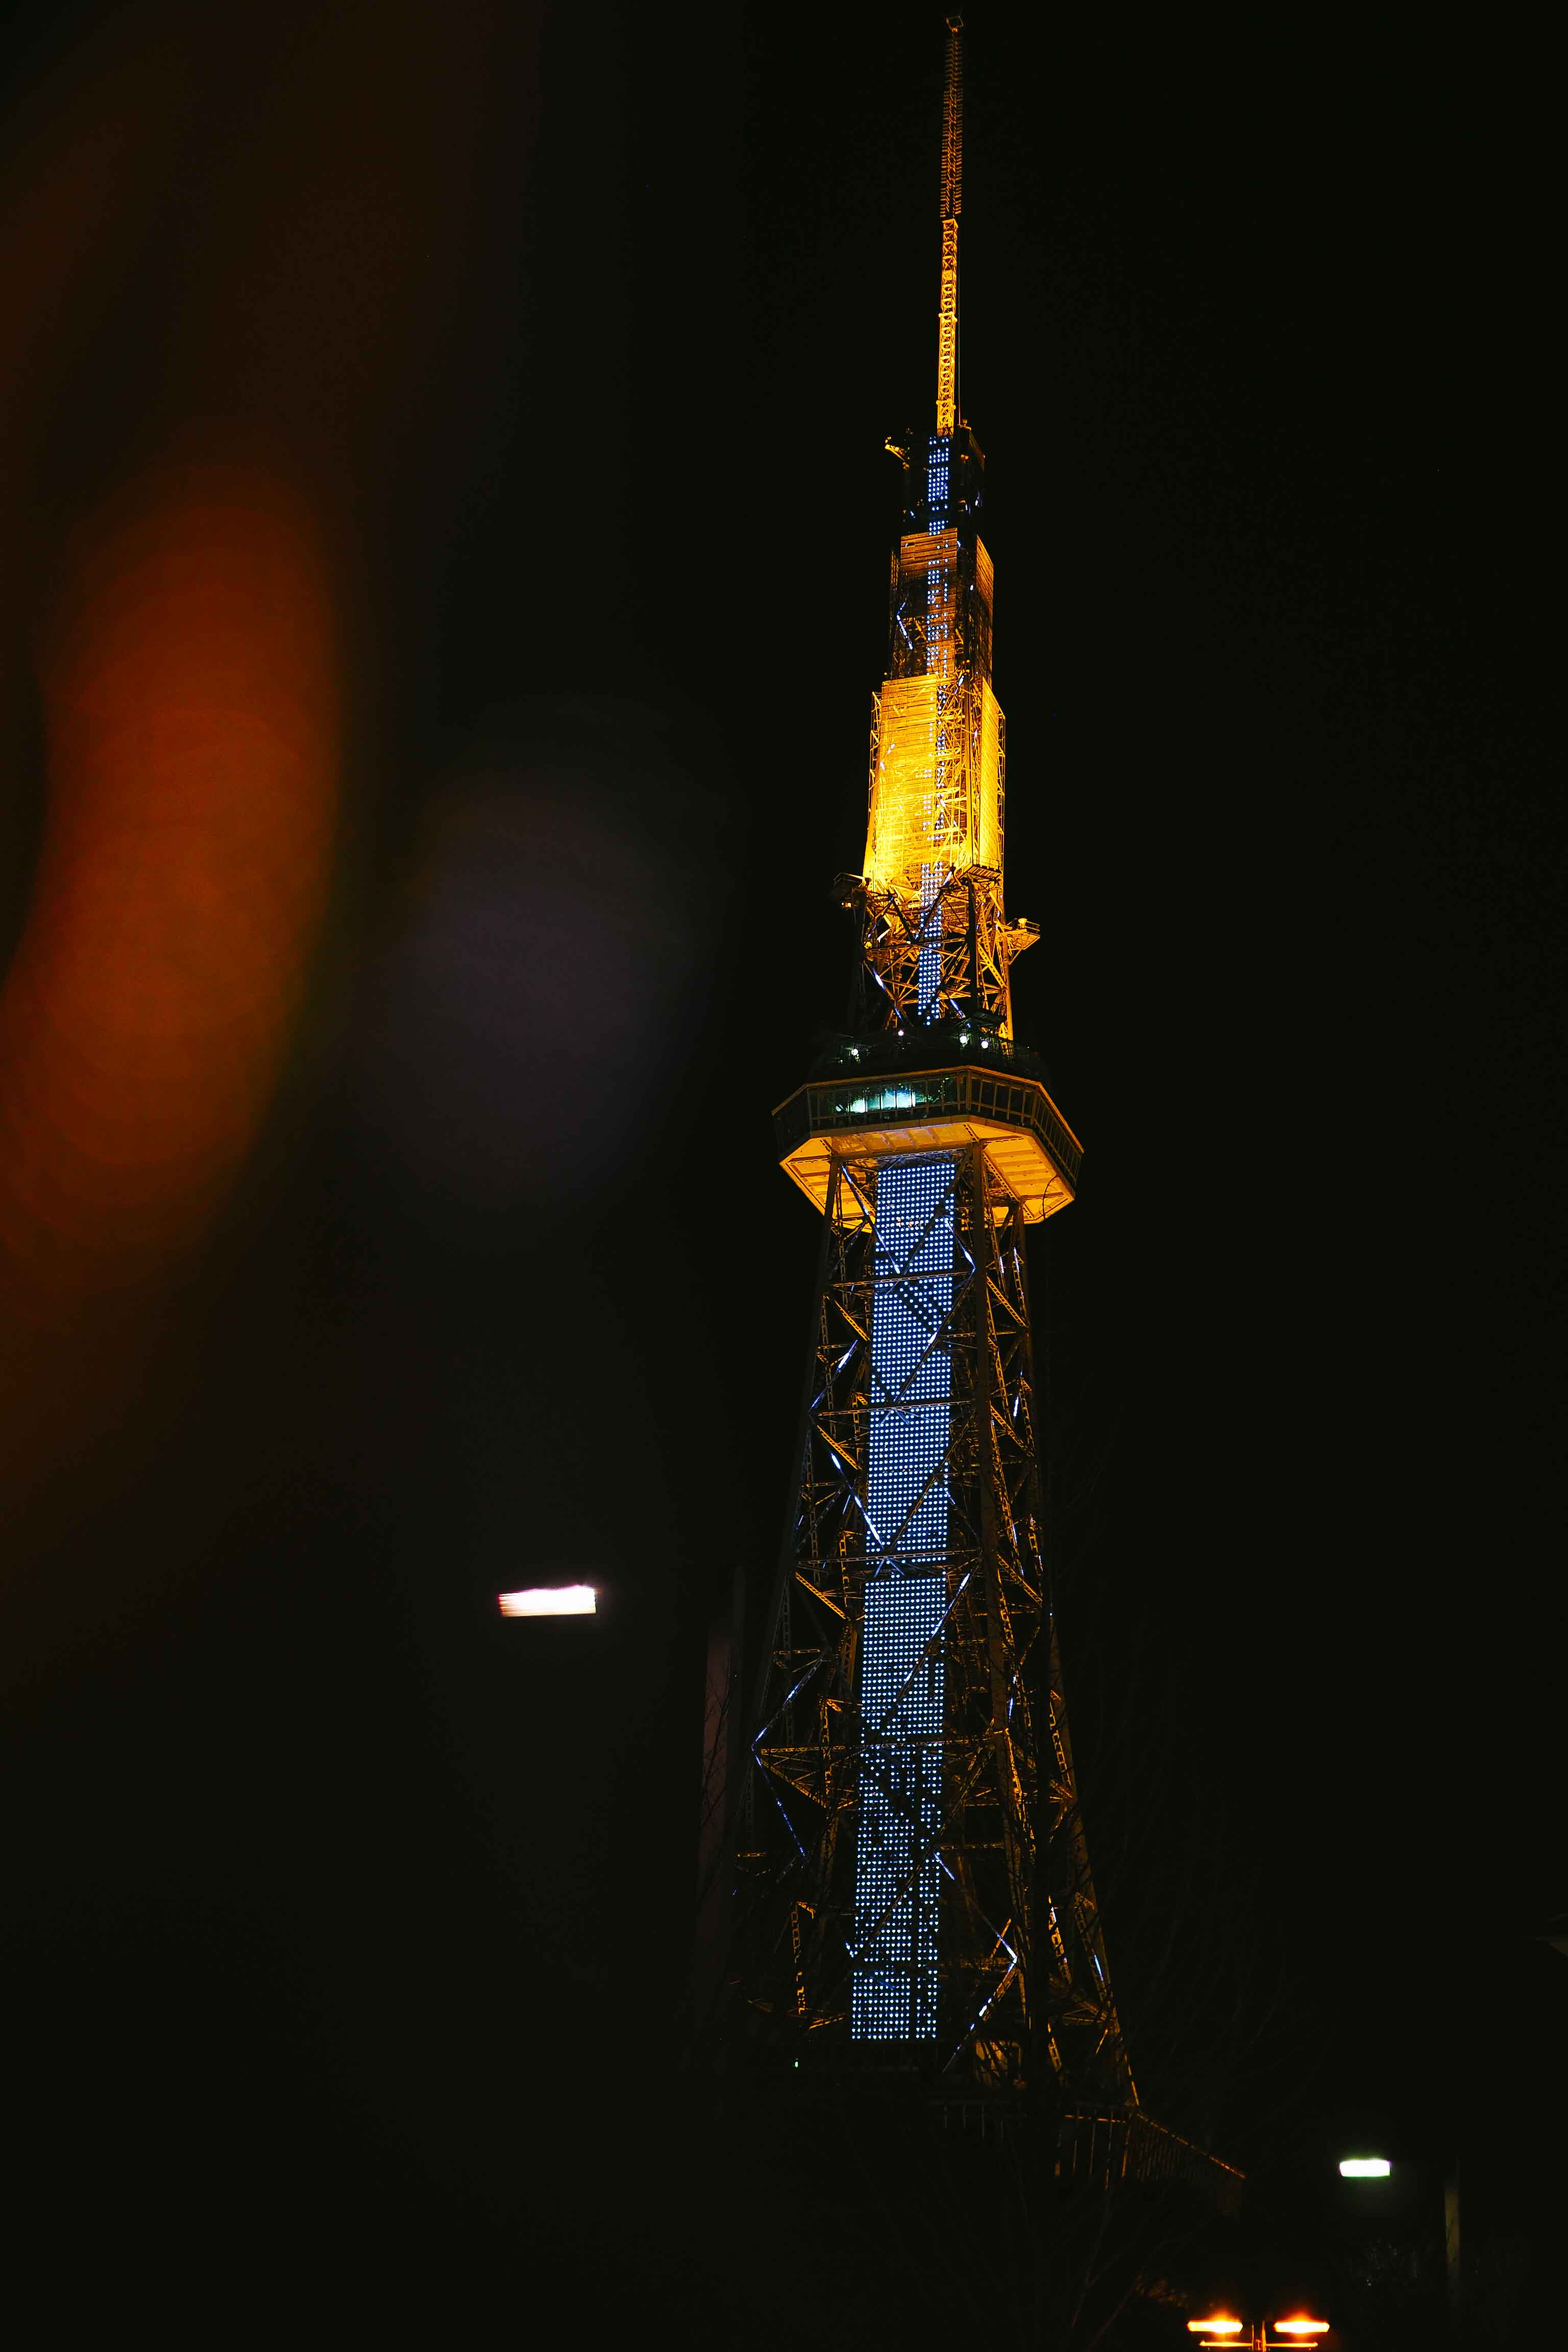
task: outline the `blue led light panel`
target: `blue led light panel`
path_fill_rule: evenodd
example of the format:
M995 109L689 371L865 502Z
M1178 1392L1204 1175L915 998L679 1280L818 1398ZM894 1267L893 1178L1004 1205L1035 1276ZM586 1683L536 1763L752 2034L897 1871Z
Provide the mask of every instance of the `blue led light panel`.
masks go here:
M862 1633L859 1705L862 1717L850 2035L858 2040L927 2040L936 2033L938 1886L942 1729L942 1668L939 1635L947 1605L948 1452L951 1437L951 1358L945 1337L953 1288L955 1163L950 1158L883 1160L878 1168L867 1504L868 1569Z
M928 527L932 532L948 527L950 517L950 461L952 443L946 436L931 436L927 442L927 479Z
M922 1022L940 1015L942 961L942 913L940 903L941 889L946 876L944 867L926 862L921 867L921 919L917 971L917 1015Z
M858 2040L921 2040L936 2034L938 1880L937 1841L941 1818L943 1671L941 1654L927 1655L948 1607L946 1577L897 1576L868 1584L862 1644L859 1811L857 1852L855 1959L851 1987L851 2036Z

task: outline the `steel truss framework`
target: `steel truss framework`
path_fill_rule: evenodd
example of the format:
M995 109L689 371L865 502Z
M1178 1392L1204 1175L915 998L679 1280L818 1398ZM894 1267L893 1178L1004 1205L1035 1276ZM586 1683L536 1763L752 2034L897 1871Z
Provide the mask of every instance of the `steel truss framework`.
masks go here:
M860 931L860 970L879 993L876 1003L883 1026L904 1034L921 1018L935 1024L962 1018L1002 1035L1012 1033L1009 963L1038 937L1037 926L1026 920L1006 921L1003 909L1003 878L999 871L970 866L946 879L925 908L910 904L904 894L853 878L845 899L857 912ZM921 1004L922 956L935 948L939 957L937 985L927 1006ZM871 1026L876 1015L868 1004L862 1011L862 1026Z
M1053 2081L1058 2102L1136 2103L1109 1978L1080 1816L1047 1588L1023 1223L977 1147L952 1156L950 1197L954 1260L951 1310L931 1341L951 1358L949 1442L933 1471L948 1494L946 1557L918 1569L945 1576L948 1601L936 1640L943 1681L938 1807L918 1803L930 1767L911 1772L896 1720L866 1721L859 1706L868 1579L902 1573L897 1531L870 1541L864 1500L873 1400L870 1340L875 1285L919 1279L874 1246L878 1161L839 1162L826 1221L797 1485L752 1724L736 1859L739 1896L734 1976L761 2041L784 2063L921 2066L939 2096L1005 2100L1032 2081ZM900 1900L935 1883L936 2035L929 2042L863 2043L847 2030L857 1953L878 1926L856 1916L856 1836L873 1774L882 1812L902 1811Z

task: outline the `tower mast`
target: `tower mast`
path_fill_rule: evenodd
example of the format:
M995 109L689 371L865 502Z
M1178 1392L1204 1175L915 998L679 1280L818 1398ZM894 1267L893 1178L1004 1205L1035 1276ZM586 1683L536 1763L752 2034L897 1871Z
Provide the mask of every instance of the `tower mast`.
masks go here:
M936 428L939 435L952 436L957 423L959 217L962 208L963 86L962 16L947 17L941 170L942 247Z

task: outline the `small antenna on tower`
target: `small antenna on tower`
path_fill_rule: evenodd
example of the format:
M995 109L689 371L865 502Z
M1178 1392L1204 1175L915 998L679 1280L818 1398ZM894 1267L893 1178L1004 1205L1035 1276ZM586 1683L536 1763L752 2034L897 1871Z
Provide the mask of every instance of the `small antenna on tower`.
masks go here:
M958 221L962 207L963 17L954 14L946 18L947 30L941 168L942 247L937 404L937 433L950 437L957 422L958 352Z

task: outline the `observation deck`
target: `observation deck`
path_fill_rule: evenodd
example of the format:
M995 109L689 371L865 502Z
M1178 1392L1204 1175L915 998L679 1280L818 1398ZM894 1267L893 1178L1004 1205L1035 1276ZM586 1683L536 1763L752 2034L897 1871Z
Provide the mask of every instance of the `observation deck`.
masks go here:
M1070 1202L1076 1193L1082 1149L1049 1095L1036 1059L999 1036L956 1032L948 1024L896 1045L886 1034L843 1043L826 1059L835 1066L830 1076L818 1072L778 1107L773 1115L777 1146L784 1171L820 1213L826 1213L833 1161L954 1150L984 1143L988 1164L1004 1189L1017 1202L1026 1223L1039 1223Z

